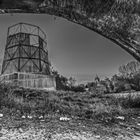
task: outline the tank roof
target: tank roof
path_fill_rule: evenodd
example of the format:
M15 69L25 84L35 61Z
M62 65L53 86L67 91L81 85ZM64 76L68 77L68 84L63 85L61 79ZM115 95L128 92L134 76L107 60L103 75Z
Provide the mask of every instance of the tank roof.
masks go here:
M38 26L31 24L27 23L23 23L22 22L15 24L9 27L8 30L8 35L6 36L10 36L18 33L22 33L20 32L25 33L39 36L43 39L45 40L46 39L46 35L42 29Z

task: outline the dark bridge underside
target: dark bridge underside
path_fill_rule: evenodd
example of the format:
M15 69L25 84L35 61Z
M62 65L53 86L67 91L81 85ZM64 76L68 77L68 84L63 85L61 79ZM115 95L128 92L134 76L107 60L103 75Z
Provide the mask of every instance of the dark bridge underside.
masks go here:
M130 54L136 59L140 62L140 0L3 0L2 2L1 0L0 8L5 10L2 10L2 13L8 13L15 12L22 13L20 12L37 13L44 13L62 17L68 20L81 25L100 34L101 35L109 39L118 45L125 50Z

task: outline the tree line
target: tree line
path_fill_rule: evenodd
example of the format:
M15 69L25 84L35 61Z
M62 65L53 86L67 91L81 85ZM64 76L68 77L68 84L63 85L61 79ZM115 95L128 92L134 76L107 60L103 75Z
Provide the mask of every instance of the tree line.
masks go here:
M132 61L128 63L120 66L118 69L118 74L113 75L111 78L106 78L102 80L97 76L96 75L95 80L92 81L94 82L89 82L85 85L75 85L76 79L72 77L68 78L60 74L55 70L53 70L53 75L55 76L56 80L56 89L58 90L73 91L78 92L82 92L86 91L87 88L89 91L93 91L99 93L99 92L108 93L118 93L122 92L139 91L140 89L140 63L136 61Z

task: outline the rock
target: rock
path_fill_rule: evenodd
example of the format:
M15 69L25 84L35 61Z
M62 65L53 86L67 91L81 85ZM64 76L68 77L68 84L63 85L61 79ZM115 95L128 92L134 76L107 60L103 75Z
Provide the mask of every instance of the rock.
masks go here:
M5 12L5 10L1 9L0 10L0 14L4 14Z
M23 115L21 118L25 119L26 117Z
M139 126L140 126L140 123L136 124Z
M117 119L124 120L126 118L122 116L118 116L118 117L115 118Z
M27 118L32 119L34 117L31 116L27 116Z
M0 117L3 117L3 114L0 113Z
M71 118L64 117L60 117L60 121L69 121L70 119Z
M19 132L22 133L23 133L23 132L22 128L19 128Z
M42 119L43 118L42 114L40 117L39 115L39 119Z
M97 135L94 137L99 138L100 138L100 135Z
M43 120L39 120L43 122L44 121L46 120L41 119Z

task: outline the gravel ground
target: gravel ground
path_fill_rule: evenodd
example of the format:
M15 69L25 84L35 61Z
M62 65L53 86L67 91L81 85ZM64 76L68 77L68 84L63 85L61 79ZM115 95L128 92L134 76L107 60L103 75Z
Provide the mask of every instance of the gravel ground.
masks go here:
M0 120L0 140L140 140L140 114L138 117L138 115L131 117L131 120L129 120L125 117L124 117L126 120L123 119L123 117L118 117L112 124L109 122L103 122L91 120L86 121L72 118L71 117L69 121L60 121L60 116L51 116L51 115L46 118L38 119L34 118L30 119L28 118L22 119L21 117L19 118L15 118L8 116L4 115Z

